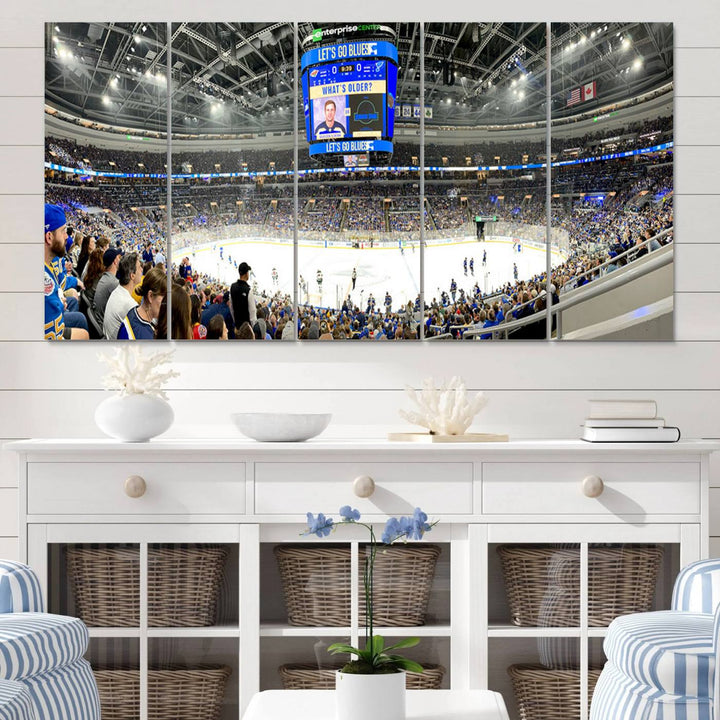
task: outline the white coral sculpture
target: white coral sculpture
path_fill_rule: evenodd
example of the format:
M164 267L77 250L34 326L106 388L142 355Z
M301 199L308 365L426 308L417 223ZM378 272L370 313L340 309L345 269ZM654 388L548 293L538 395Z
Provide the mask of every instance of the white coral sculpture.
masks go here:
M98 359L108 365L110 372L102 378L104 387L109 390L120 390L120 395L143 394L162 398L167 401L168 397L162 387L169 379L180 375L175 370L164 370L162 366L171 363L175 350L154 353L150 355L143 355L141 348L133 342L117 349L113 355L98 354Z
M427 428L431 434L462 435L472 423L474 416L487 404L488 400L484 393L480 391L473 399L468 395L465 383L460 377L454 376L446 386L444 380L436 389L433 377L423 380L421 392L406 385L406 393L418 409L410 411L400 410L400 415L409 422Z

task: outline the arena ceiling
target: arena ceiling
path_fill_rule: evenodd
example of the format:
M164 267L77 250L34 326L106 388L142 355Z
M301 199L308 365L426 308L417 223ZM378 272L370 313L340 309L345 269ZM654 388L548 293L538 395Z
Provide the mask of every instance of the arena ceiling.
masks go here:
M292 132L295 27L288 23L173 23L169 39L166 24L140 23L63 23L46 25L46 106L80 122L164 133L167 127L167 45L171 45L172 132L195 135ZM424 32L425 103L434 110L426 125L499 125L545 120L545 93L546 23L425 23ZM561 23L552 25L552 117L561 118L578 111L578 106L567 107L567 95L581 84L596 81L597 107L636 97L673 82L673 31L670 23ZM418 23L388 23L396 33L399 53L398 103L420 103L420 57L423 47ZM297 28L300 40L321 25L301 22ZM584 112L594 106L584 102L581 108Z

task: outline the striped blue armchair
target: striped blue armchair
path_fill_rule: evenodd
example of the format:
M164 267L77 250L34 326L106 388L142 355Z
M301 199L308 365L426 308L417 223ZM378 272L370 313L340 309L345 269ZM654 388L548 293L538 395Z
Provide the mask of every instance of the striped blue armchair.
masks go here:
M88 631L84 624L76 618L44 613L40 584L34 572L22 563L0 560L0 720L100 720L100 708L97 689L90 665L83 657L88 645Z
M617 618L610 625L604 644L604 650L607 660L593 694L590 720L720 720L720 698L715 668L720 650L720 558L692 563L680 572L674 586L671 610L633 614Z

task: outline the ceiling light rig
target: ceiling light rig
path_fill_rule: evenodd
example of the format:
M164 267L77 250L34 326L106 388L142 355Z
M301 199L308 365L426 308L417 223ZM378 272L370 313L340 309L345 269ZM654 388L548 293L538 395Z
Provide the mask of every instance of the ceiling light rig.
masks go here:
M472 92L466 94L466 97L473 95L477 97L501 83L516 69L520 71L519 80L524 81L532 72L525 67L524 60L527 55L527 47L521 43L506 60L505 60L491 73L478 82ZM517 83L519 78L513 78L511 85L513 88Z

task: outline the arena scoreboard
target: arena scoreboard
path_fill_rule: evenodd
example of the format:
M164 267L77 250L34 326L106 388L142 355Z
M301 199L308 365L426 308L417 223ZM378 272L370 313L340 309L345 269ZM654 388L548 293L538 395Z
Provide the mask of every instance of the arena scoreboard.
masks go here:
M354 155L379 152L392 153L392 144L398 73L398 54L396 45L390 41L365 37L356 39L350 37L347 41L320 45L306 50L301 56L301 79L306 133L310 156L335 155Z

